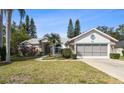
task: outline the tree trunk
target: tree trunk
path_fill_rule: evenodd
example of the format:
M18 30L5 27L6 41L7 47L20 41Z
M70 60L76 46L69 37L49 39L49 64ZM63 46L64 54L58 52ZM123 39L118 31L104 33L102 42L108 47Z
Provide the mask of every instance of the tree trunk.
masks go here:
M2 31L3 21L3 11L4 10L0 9L0 49L3 45L3 35Z
M52 48L52 54L55 55L55 45L53 43Z
M12 11L13 10L9 9L7 10L6 11L6 62L10 62L10 46L11 32L11 23Z

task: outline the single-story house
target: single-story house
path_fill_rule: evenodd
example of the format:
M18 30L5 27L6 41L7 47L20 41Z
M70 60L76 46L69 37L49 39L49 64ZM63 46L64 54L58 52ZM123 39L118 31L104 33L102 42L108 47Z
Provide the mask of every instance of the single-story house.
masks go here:
M123 56L122 51L123 49L124 51L124 40L117 42L116 47L116 49L115 49L118 54L119 52L121 56Z
M118 41L118 40L110 36L95 28L89 30L85 32L84 32L79 35L75 37L70 39L67 41L68 47L70 47L74 53L76 53L78 58L109 58L110 54L110 53L114 53L116 52L115 49L116 44Z
M51 53L56 54L60 54L61 51L60 50L66 47L65 44L67 40L67 38L61 38L61 43L55 45L54 44L54 48L53 45L52 45L49 43L47 38L45 37L44 37L40 39L34 38L27 40L24 41L20 43L19 48L19 50L24 47L28 49L29 49L30 52L30 48L33 48L31 47L35 48L35 51L36 49L38 53L36 54L38 55L42 53L44 55Z
M41 47L39 40L40 39L35 38L31 38L33 39L26 40L20 43L19 47L19 51L20 50L24 48L29 50L26 50L30 52L32 48L34 52L35 51L37 56L38 55L39 55L42 50Z

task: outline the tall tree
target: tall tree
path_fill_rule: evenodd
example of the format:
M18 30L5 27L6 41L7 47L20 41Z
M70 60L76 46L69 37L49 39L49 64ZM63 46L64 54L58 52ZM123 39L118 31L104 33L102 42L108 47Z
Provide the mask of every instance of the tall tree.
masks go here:
M0 49L3 45L3 33L2 29L3 25L3 11L4 10L0 9Z
M14 10L10 9L6 9L8 10L5 10L6 14L6 62L10 62L10 41L11 37L10 39L11 35L11 23L12 11ZM21 10L17 10L20 11L24 11L22 8ZM19 14L22 16L25 16L23 15ZM19 13L20 13L20 12L19 11Z
M26 28L25 26L26 30L26 32L30 37L30 28L29 30L30 25L29 20L30 20L28 15L27 15L25 20L25 24Z
M80 28L80 24L79 20L76 20L75 24L74 35L75 36L79 35L80 33L81 35Z
M32 38L37 38L36 32L36 28L33 18L31 18L30 25L30 31L31 35L30 33L31 37Z
M26 13L24 10L25 9L17 9L19 10L20 18L20 25L22 25L22 20L24 17Z
M120 24L116 30L120 35L119 38L120 40L124 40L124 24L121 24L121 26Z
M67 36L68 38L72 38L74 36L74 32L72 20L71 18L69 21L68 27Z

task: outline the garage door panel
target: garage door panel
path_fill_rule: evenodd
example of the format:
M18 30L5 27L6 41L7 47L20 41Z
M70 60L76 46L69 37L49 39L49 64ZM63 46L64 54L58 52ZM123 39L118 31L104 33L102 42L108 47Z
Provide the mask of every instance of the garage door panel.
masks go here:
M84 46L78 45L77 48L77 52L84 52Z
M107 56L107 52L103 53L101 53L101 56Z
M95 52L97 53L93 52L93 56L100 56L100 52Z
M88 52L83 55L85 56L92 56L92 53L88 53Z
M101 45L101 52L107 52L107 45Z
M77 56L85 56L84 53L80 52L77 52Z
M100 52L100 45L93 45L93 47L92 51L95 52Z
M77 45L77 55L80 56L107 56L107 44L79 44L81 45Z
M84 49L84 51L85 53L90 52L92 52L92 46L90 45L88 46L87 44Z

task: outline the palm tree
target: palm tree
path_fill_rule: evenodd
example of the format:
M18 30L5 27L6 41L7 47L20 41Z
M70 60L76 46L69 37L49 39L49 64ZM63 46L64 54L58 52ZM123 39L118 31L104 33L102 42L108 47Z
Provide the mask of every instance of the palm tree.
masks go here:
M3 35L2 31L3 19L2 21L3 17L3 11L4 10L0 9L0 47L1 49L3 45L2 40L3 42Z
M49 40L48 41L52 46L52 53L54 56L55 52L55 45L60 43L60 38L59 34L55 33L50 33L52 34L47 34L43 37L45 37Z
M6 62L10 62L10 43L11 35L10 31L11 27L11 19L13 10L11 9L7 9L6 11L5 9L6 17ZM25 14L25 10L23 9L18 9L19 13L20 13L21 19L23 18Z
M26 13L24 9L18 9L20 16L20 26L22 26L22 20Z

